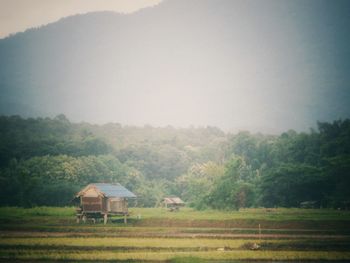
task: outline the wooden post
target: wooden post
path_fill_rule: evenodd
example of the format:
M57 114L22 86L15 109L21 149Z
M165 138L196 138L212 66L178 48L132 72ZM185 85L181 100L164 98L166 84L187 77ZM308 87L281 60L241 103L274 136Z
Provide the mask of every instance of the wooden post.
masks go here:
M259 223L259 242L261 242L261 225Z
M108 219L108 215L106 212L104 215L104 224L106 225Z
M124 223L127 224L127 214L124 214Z

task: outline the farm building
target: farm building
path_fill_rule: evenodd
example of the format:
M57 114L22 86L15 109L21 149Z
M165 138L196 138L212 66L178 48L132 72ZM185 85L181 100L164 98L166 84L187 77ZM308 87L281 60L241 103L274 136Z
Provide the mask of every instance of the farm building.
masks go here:
M313 208L317 208L318 206L318 202L316 201L305 201L300 203L300 208L310 208L308 209Z
M79 200L79 207L77 210L77 219L78 223L81 219L84 221L88 218L104 218L104 223L106 224L109 215L123 215L125 223L127 219L128 214L128 198L136 198L136 195L131 192L124 187L119 184L95 183L90 184L77 193L75 197L78 202Z
M175 211L179 210L180 207L185 205L185 203L178 197L168 197L164 198L163 202L166 208L169 208L170 211Z

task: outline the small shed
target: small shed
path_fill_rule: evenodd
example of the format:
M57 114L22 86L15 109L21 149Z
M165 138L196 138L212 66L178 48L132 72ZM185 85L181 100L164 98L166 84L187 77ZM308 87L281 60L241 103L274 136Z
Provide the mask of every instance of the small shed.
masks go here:
M318 202L316 201L305 201L300 203L300 208L307 208L305 209L317 208Z
M180 207L185 205L185 203L178 197L165 197L163 201L164 204L167 209L168 207L170 211L178 211Z
M86 220L86 218L94 218L92 219L103 217L105 224L109 215L123 215L125 223L127 219L128 214L128 198L136 198L136 195L124 187L119 184L98 183L90 184L77 193L75 197L79 202L79 207L77 210L77 223L81 220L79 219Z

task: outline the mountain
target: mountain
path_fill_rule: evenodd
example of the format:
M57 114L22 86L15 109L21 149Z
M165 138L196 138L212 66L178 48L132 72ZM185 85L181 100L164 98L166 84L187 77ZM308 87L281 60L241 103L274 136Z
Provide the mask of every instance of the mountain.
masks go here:
M112 122L139 125L143 124L185 126L192 125L211 125L226 129L247 129L265 132L279 132L289 129L306 130L318 121L324 121L350 117L350 95L348 83L350 83L350 3L340 0L335 3L328 1L189 0L167 0L154 7L144 9L132 14L121 14L110 12L100 12L68 17L42 27L28 30L0 40L0 114L18 114L26 117L53 116L62 113L75 121L87 121L95 123Z

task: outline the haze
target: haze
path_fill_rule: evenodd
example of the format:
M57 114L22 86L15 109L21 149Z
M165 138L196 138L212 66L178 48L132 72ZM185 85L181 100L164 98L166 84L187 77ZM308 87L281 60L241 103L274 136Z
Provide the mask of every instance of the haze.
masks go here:
M0 0L0 39L14 33L21 32L29 28L41 26L71 15L100 11L113 11L121 13L131 13L143 8L155 5L161 2L161 0L78 0L15 0Z
M88 121L94 123L116 122L127 125L142 125L186 127L190 125L203 126L212 125L227 130L244 129L272 133L276 133L292 129L306 131L318 122L350 117L350 95L348 83L350 83L350 1L285 1L177 0L167 0L155 6L156 1L146 3L153 6L130 14L97 13L74 17L0 41L0 48L11 47L12 52L4 51L0 54L7 57L0 68L2 93L6 95L1 98L1 113L28 116L53 116L62 113L74 121ZM56 11L61 0L48 2ZM83 6L86 1L77 1Z

